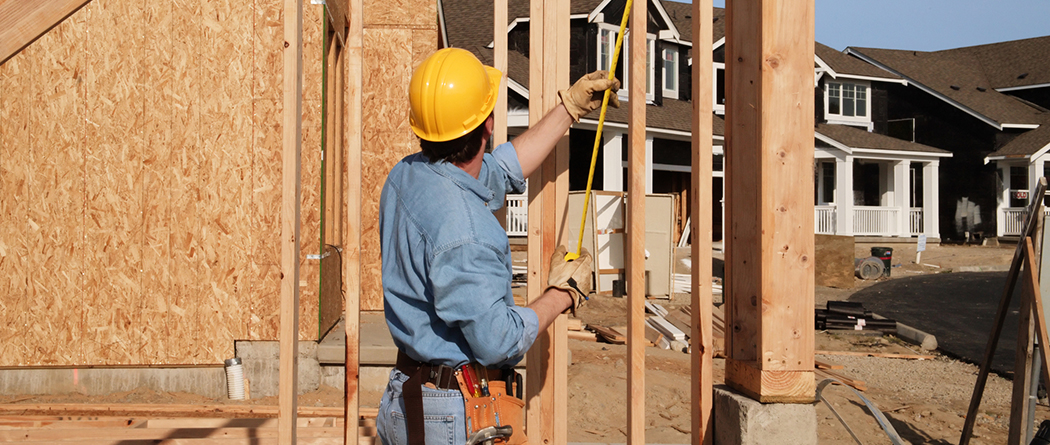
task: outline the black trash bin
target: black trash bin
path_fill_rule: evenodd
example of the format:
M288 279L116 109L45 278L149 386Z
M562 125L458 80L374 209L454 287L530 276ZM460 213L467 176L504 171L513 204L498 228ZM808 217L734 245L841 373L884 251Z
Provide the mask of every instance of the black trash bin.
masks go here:
M883 275L887 277L891 276L891 269L892 255L893 249L888 247L871 247L871 255L878 258L882 261L884 266Z

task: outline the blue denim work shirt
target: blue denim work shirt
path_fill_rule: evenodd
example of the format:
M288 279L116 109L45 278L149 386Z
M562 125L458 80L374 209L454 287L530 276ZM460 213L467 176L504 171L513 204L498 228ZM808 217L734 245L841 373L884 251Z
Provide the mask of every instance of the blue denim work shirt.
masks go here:
M538 336L538 318L533 310L515 305L511 289L512 265L508 236L492 213L502 207L507 191L519 193L526 187L514 146L506 142L485 156L478 180L453 164L444 161L432 163L421 152L408 156L393 167L384 186L380 202L380 227L385 317L395 345L410 357L421 362L454 366L475 362L488 367L505 367L518 363Z

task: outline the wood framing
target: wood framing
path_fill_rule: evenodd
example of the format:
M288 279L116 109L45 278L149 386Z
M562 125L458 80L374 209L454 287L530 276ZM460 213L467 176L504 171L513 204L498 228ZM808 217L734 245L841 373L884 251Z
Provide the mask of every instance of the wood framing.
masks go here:
M346 341L345 376L345 425L354 425L353 419L358 419L360 409L359 390L360 362L360 319L362 283L360 263L361 259L362 213L362 175L363 131L362 127L363 65L363 0L349 0L349 13L345 56L346 62L345 88L346 100L346 119L345 148L347 193L345 195L346 227L344 255L345 310L344 321ZM358 432L348 426L344 432L344 443L351 444L357 442Z
M726 120L726 293L727 339L726 384L762 402L812 403L816 393L813 372L814 238L813 175L814 114L813 110L814 0L752 2L745 0L731 0L727 2L726 72L727 109Z
M508 15L508 0L499 0L494 2L494 36L493 63L494 67L503 73L493 114L494 114L493 145L498 145L508 141L507 125L508 121L507 99L508 39L507 33ZM505 217L500 221L505 221Z
M303 63L302 52L303 16L301 0L284 0L284 25L283 122L281 229L281 272L279 387L279 442L285 444L295 444L298 378L299 284L300 210L301 183L300 179L302 132L302 83Z
M691 353L692 433L692 445L712 445L714 436L711 422L713 413L713 361L714 357L712 263L706 259L712 255L712 224L713 130L712 126L713 104L713 52L699 49L711 48L713 44L713 5L711 0L693 0L692 25L693 46L692 59L692 104L693 108L692 125L692 167L689 197L691 201L691 256L694 260L691 273L691 326L692 349Z
M7 0L0 2L0 65L16 54L74 13L91 0Z
M630 57L625 68L629 69L628 102L629 109L628 142L627 222L624 251L628 305L627 360L627 445L641 445L645 443L645 332L645 210L646 176L646 82L638 80L647 78L647 55L645 51L629 52ZM648 21L648 0L634 0L630 12L629 27L631 31L644 30ZM630 48L647 48L647 32L628 32Z
M526 391L526 432L532 444L567 443L567 315L560 315L545 332L541 332L527 354ZM529 180L528 262L529 266L527 302L531 302L540 297L546 287L549 261L557 245L566 243L567 232L563 230L568 193L568 139L567 134ZM550 110L559 105L557 90L568 87L569 41L569 0L531 0L530 7L530 58L529 113L530 124L535 124Z

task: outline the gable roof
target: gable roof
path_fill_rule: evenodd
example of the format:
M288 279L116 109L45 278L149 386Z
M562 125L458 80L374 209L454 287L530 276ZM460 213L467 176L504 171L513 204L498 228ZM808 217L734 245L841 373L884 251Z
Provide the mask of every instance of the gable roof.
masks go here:
M834 78L844 77L883 81L899 83L903 83L903 79L898 75L879 68L871 64L815 41L815 56L830 69L829 74Z
M1041 122L1040 111L1011 96L995 91L992 83L984 72L979 52L951 50L931 52L848 47L846 52L900 76L917 87L949 103L1000 130L1005 127L1034 128Z
M986 163L993 160L1015 159L1022 158L1031 158L1036 157L1050 150L1050 121L1036 129L1027 131L1019 135L998 150L988 155L985 159Z
M871 150L918 153L942 157L951 157L952 153L945 150L884 135L845 125L835 125L822 123L816 125L815 132L831 139L853 150Z

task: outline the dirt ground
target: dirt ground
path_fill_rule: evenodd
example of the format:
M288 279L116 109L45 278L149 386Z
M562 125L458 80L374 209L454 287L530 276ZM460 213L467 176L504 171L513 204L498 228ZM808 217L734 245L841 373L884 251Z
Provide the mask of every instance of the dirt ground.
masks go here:
M936 355L933 360L911 360L835 355L818 355L819 359L844 366L841 374L866 382L868 389L863 393L884 412L898 433L909 443L957 444L979 367L925 351L892 337L877 337L817 332L815 349L830 351L864 351ZM569 442L623 443L626 438L626 346L570 340L571 362L568 373ZM646 442L657 444L688 444L691 432L690 383L691 376L689 354L650 347L646 349ZM989 247L967 246L930 246L918 265L915 261L915 245L894 245L893 278L919 274L957 272L968 266L1005 267L1013 256L1013 246ZM1000 444L1006 441L1010 404L1010 382L993 374L984 395L971 444ZM75 394L60 396L0 396L0 403L140 403L219 404L232 402L186 394L140 390L101 397L89 397ZM844 387L829 387L823 393L864 444L890 443L858 397ZM607 297L594 298L578 312L583 322L611 326L626 326L626 299ZM856 443L829 408L821 403L816 405L819 444L849 444ZM342 391L326 387L300 397L301 406L341 406ZM817 307L829 300L845 300L857 290L875 283L856 280L852 289L816 288ZM688 293L658 302L670 309L689 303ZM720 385L724 379L724 360L715 359L714 382ZM1046 405L1037 408L1037 422L1050 416ZM870 245L857 245L856 256L869 256ZM254 404L277 404L276 398L250 401ZM362 404L369 405L367 397L362 394Z

